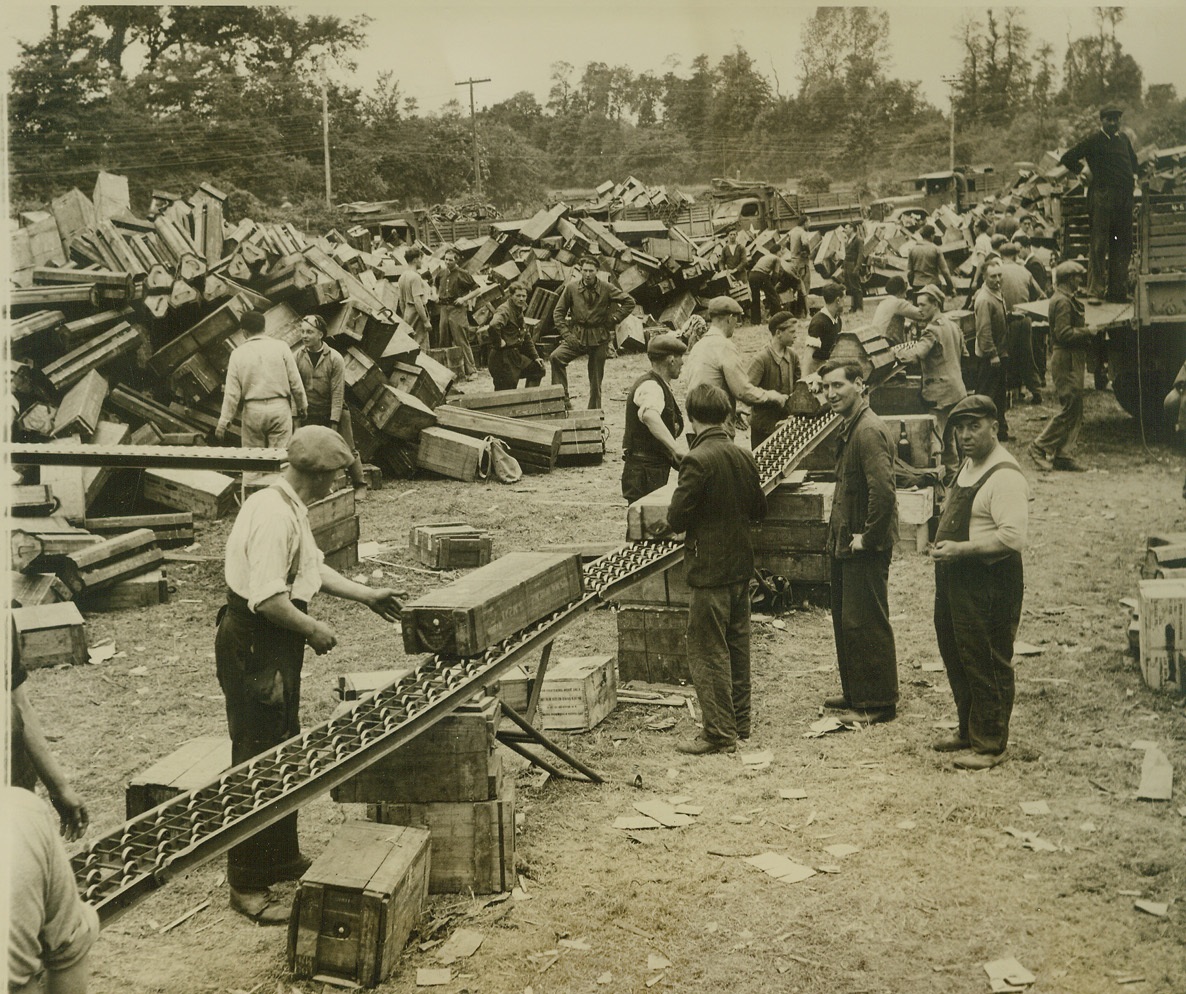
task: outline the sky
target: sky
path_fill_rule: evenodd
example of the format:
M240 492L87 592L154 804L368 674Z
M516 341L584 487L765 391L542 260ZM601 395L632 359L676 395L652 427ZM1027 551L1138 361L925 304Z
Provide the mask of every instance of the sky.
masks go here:
M698 0L459 0L362 2L345 0L337 3L303 2L288 4L298 10L347 17L363 13L372 16L369 45L358 56L358 71L350 82L368 91L381 72L391 70L405 96L415 97L422 111L435 111L453 97L468 104L468 89L454 84L472 77L492 80L474 88L479 109L527 89L546 102L552 63L563 59L580 69L590 61L629 65L636 73L650 70L661 74L678 58L677 72L685 73L693 57L704 52L713 64L736 45L742 45L781 94L797 92L801 30L816 4L749 0L709 3ZM958 70L961 52L955 38L965 17L983 14L984 7L957 3L923 4L894 2L881 5L890 12L890 76L921 82L923 95L941 109L947 106L948 88L941 78ZM1182 4L1143 0L1126 6L1127 15L1117 31L1120 42L1144 70L1146 83L1171 83L1186 96L1186 34ZM1023 21L1036 41L1051 41L1060 63L1068 39L1092 32L1092 8L1088 3L1031 2L1024 7ZM5 5L5 24L0 55L7 67L17 54L16 40L34 41L48 33L49 4L10 2ZM63 19L80 5L59 4Z

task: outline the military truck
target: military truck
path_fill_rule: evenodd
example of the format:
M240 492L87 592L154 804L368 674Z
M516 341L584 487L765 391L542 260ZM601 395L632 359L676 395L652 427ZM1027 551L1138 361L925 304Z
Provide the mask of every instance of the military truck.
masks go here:
M808 217L808 230L828 230L845 223L863 220L864 212L859 198L847 193L805 194L781 191L769 183L715 178L711 182L711 194L714 205L712 221L714 233L719 234L732 229L774 230L787 231L794 227L801 213Z

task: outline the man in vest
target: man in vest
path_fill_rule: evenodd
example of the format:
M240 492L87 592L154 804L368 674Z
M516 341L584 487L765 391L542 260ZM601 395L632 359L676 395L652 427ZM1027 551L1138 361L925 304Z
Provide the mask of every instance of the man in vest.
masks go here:
M626 403L626 424L623 442L624 466L621 483L623 496L630 503L666 485L672 466L677 467L689 449L684 434L684 421L670 385L679 379L687 347L675 336L666 334L653 337L646 346L652 369L636 380L629 392Z
M938 645L957 707L958 729L955 736L934 742L935 751L960 753L953 765L965 770L986 770L1005 760L1015 685L1012 658L1024 592L1022 557L1028 530L1028 485L1015 459L998 442L997 409L990 397L972 394L955 406L950 418L966 458L945 501L932 551L936 567L935 624Z

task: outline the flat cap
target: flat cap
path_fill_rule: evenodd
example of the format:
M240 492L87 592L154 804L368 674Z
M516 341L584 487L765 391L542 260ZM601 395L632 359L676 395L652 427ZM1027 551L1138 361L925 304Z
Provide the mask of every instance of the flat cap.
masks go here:
M683 356L687 351L687 345L673 334L661 334L652 337L647 343L647 353L650 358L657 359L666 358L672 356Z
M1099 117L1102 119L1111 118L1113 117L1118 118L1122 116L1123 110L1118 107L1109 105L1102 108L1099 112Z
M265 327L265 318L263 313L255 310L251 310L242 315L239 322L240 328L248 334L255 334L263 331Z
M775 314L769 319L768 326L771 333L775 333L788 324L794 321L794 315L788 311L780 311Z
M719 295L710 300L708 306L709 315L726 314L742 314L743 310L738 302L729 296L723 295Z
M1055 278L1060 281L1068 276L1081 275L1085 275L1087 272L1086 268L1078 262L1071 260L1066 260L1055 267L1054 272Z
M306 425L293 432L287 451L289 464L297 470L310 473L335 471L345 468L353 461L353 454L340 435L328 427L316 425Z
M948 417L949 421L964 417L975 418L984 417L994 419L998 417L997 407L990 397L980 394L970 394L958 402L951 411Z
M932 299L941 306L946 302L946 297L942 290L936 284L928 284L917 291L916 297L921 297L925 296Z

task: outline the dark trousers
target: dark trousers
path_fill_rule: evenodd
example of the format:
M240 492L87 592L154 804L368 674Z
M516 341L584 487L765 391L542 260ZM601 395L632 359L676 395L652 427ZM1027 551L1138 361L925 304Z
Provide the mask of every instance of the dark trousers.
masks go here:
M781 300L775 280L771 275L761 272L750 272L748 278L750 293L750 316L751 324L757 325L762 323L762 302L764 297L767 314L773 315L781 310Z
M661 462L626 456L621 481L622 493L626 500L632 503L642 497L666 485L669 479L671 467L670 462Z
M971 557L936 564L935 626L938 645L957 707L960 737L968 741L975 752L998 754L1006 749L1015 689L1012 661L1014 641L1020 618L1024 588L1023 569L1020 555L1014 554L992 565Z
M750 605L748 581L720 586L692 588L686 633L688 666L701 708L704 738L715 745L733 744L739 736L749 737L751 722L750 646Z
M892 550L879 552L861 552L847 558L833 557L831 563L831 607L841 685L844 698L856 709L872 709L896 706L898 699L898 679L895 642L888 611L888 573Z
M564 338L550 356L552 383L559 383L563 386L566 402L570 398L567 374L567 365L574 359L582 355L587 356L589 391L588 409L601 409L601 388L609 345L608 340L596 345L583 345L572 339Z
M1089 194L1091 229L1089 254L1088 293L1114 301L1125 301L1128 296L1128 273L1133 245L1133 189L1098 187L1092 185Z
M1041 384L1038 378L1036 362L1033 347L1033 323L1028 315L1015 313L1010 315L1008 321L1009 342L1008 347L1009 363L1012 380L1007 386L1014 389L1022 387L1035 393L1040 391Z
M232 744L232 765L240 764L299 734L300 681L305 639L300 634L281 628L248 611L245 600L228 593L228 604L220 610L215 646L217 676L224 695L229 733ZM232 889L261 890L277 882L295 878L301 859L297 833L297 816L294 812L229 850L227 880ZM293 601L303 611L305 605Z
M521 378L525 378L527 387L538 386L542 380L543 371L540 365L520 352L518 346L509 346L501 349L491 348L488 360L488 366L496 391L516 389Z
M996 406L998 413L998 436L1001 441L1006 440L1008 433L1008 426L1006 418L1006 412L1008 405L1008 391L1007 387L1009 364L1009 357L1001 356L999 365L994 366L987 356L978 357L978 368L976 392L990 397Z
M1032 336L1031 341L1033 358L1039 383L1045 385L1048 370L1049 348L1049 326L1044 323L1032 324Z

